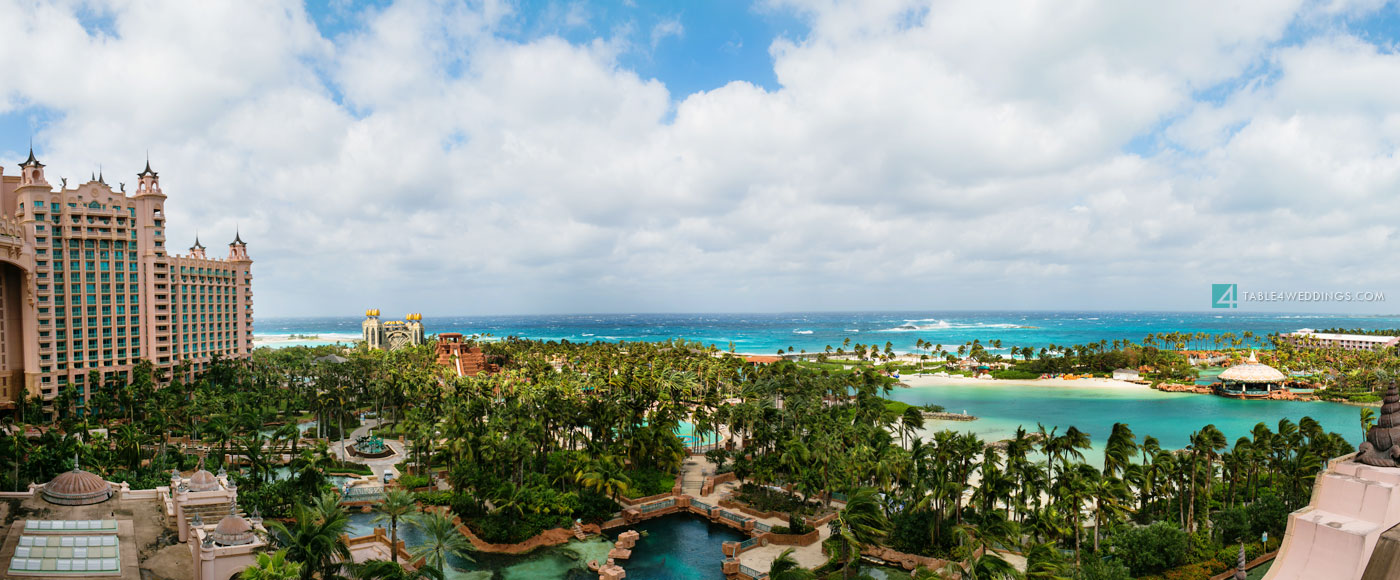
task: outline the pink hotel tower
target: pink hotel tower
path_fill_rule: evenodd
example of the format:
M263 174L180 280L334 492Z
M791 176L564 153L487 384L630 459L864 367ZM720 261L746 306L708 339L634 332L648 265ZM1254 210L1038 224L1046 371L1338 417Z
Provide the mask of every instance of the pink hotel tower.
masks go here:
M31 153L16 176L0 174L0 409L12 409L20 397L40 396L47 401L71 384L77 391L80 409L90 397L89 372L98 371L104 378L127 377L136 362L146 358L158 368L169 369L187 359L195 372L204 369L215 355L230 358L246 357L252 349L253 318L250 261L244 242L236 235L226 259L209 259L197 239L187 256L169 255L165 240L164 192L149 165L138 176L134 194L114 190L99 177L71 188L64 185L55 191L45 178L44 166Z

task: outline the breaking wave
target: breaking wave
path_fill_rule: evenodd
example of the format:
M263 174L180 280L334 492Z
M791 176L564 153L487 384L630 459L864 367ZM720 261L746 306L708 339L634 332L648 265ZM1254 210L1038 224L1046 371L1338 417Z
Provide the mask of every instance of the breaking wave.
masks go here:
M957 329L1003 329L1032 328L1026 326L1007 323L950 323L944 320L932 319L921 319L919 320L908 320L903 324L897 327L879 330L878 332L906 332Z

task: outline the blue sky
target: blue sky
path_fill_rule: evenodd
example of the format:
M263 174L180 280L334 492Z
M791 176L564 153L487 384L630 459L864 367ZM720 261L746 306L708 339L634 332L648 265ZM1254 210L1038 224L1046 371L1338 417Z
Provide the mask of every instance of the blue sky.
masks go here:
M1400 180L1400 9L1385 0L1244 0L1131 4L1106 0L1055 6L1032 0L718 0L703 2L492 0L118 2L0 0L13 32L0 38L0 159L11 176L32 139L55 184L65 176L73 186L101 166L113 184L140 170L148 151L169 195L170 237L218 242L240 228L256 262L260 315L335 315L367 308L445 314L559 312L1057 308L1200 309L1201 288L1224 279L1259 289L1400 291L1400 272L1375 267L1400 251L1400 210L1392 201ZM1337 311L1394 312L1387 304L1351 305Z

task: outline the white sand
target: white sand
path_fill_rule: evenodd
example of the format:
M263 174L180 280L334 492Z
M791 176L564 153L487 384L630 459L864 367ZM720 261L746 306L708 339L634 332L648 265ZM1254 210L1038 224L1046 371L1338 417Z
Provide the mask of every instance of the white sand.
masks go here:
M1107 378L1083 378L1072 380L1060 378L1046 379L1005 380L1001 379L982 379L966 377L958 375L942 376L929 375L901 375L900 381L912 387L930 386L956 384L1010 384L1055 387L1059 386L1134 389L1150 389L1148 385Z

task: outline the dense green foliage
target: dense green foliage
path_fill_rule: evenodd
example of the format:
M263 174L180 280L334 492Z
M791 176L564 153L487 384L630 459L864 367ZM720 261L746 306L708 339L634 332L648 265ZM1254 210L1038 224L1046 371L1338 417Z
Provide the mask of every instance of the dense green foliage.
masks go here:
M339 519L327 473L369 471L338 456L327 439L350 434L364 415L385 418L406 441L399 486L427 487L430 472L443 473L452 489L404 495L419 507L444 506L487 542L514 543L577 519L597 523L617 517L620 500L670 492L687 451L676 431L684 421L702 436L721 435L721 445L706 454L723 471L733 470L743 484L734 499L758 510L789 514L788 533L802 533L804 516L831 516L825 572L853 576L857 553L870 544L966 562L976 577L1000 577L1007 568L995 551L979 556L978 548L1007 548L1026 553L1036 578L1121 578L1124 572L1180 577L1221 571L1228 548L1241 542L1257 552L1260 533L1280 538L1287 513L1306 503L1313 478L1326 459L1351 451L1341 435L1323 432L1315 420L1265 422L1232 444L1211 424L1199 429L1185 450L1169 450L1119 424L1109 434L1102 466L1083 460L1091 436L1071 426L1038 426L998 443L968 433L924 431L924 409L886 399L895 381L870 361L758 365L683 341L649 344L537 342L509 338L479 345L506 369L498 375L460 378L435 365L431 345L386 352L348 351L348 363L315 362L330 349L258 350L248 361L218 361L194 380L163 382L151 372L101 391L82 412L70 397L54 404L54 428L35 438L7 436L0 440L0 485L13 489L69 469L75 452L85 468L143 486L165 484L170 469L190 470L201 451L209 468L227 467L240 485L240 505L286 521L274 535L302 576L334 573L334 547L324 541ZM1121 343L1015 351L1020 359L1004 376L1146 367L1165 377L1191 375L1179 350L1197 338L1163 337L1135 345ZM994 360L995 343L959 346L959 355ZM888 348L861 347L861 357L888 359ZM111 434L80 442L74 434L100 428ZM23 427L34 414L26 407L12 420ZM316 421L303 437L296 425ZM458 549L443 543L435 557Z

